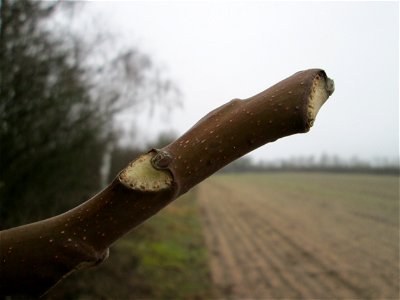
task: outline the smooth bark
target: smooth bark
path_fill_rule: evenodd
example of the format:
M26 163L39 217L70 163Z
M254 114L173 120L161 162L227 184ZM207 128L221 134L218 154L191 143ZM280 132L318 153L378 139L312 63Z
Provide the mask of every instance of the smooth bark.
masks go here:
M2 295L22 294L36 296L40 296L74 270L96 265L108 257L108 247L120 237L156 213L172 201L227 164L256 148L285 136L306 132L310 129L320 108L334 90L333 81L328 78L323 70L313 69L297 73L259 94L244 100L235 99L209 113L176 141L161 149L153 149L130 163L108 187L81 205L61 215L38 222L6 230L0 232L0 280L1 284L0 291Z

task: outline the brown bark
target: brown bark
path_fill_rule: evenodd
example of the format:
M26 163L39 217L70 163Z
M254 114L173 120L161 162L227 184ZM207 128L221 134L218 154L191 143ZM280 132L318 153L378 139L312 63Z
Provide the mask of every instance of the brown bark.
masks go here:
M38 222L6 230L0 232L0 280L1 284L0 291L2 295L22 294L37 296L41 295L72 271L101 263L108 255L108 247L117 239L156 213L173 200L227 164L260 146L285 136L308 131L312 125L319 109L333 91L333 81L328 78L323 70L313 69L297 73L259 94L248 99L242 100L235 99L211 112L203 118L187 132L174 142L160 150L154 149L135 160L121 172L117 178L105 189L81 205L61 215Z

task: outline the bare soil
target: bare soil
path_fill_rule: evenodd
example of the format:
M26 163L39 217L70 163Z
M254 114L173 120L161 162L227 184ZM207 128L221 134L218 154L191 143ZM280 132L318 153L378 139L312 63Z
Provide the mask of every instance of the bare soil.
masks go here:
M216 287L218 299L399 299L399 178L392 176L307 174L276 174L266 175L223 175L212 177L196 189L201 209L213 283Z

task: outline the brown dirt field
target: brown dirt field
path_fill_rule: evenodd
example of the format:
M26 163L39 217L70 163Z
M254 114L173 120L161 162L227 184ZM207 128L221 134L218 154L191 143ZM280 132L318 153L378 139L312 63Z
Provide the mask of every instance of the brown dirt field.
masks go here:
M399 299L399 178L392 176L311 174L292 174L279 173L266 175L221 175L212 177L197 188L197 194L202 213L213 283L217 288L217 299Z

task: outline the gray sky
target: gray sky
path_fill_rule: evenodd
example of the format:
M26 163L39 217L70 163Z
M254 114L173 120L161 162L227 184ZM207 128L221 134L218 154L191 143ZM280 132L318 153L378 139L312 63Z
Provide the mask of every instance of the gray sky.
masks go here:
M399 147L399 4L395 2L276 2L250 1L156 2L148 1L120 2L116 1L102 2L96 1L87 3L84 11L99 18L103 25L149 54L164 67L168 75L176 82L183 92L184 109L174 111L168 123L143 118L140 125L145 131L144 136L155 134L163 129L173 129L180 134L184 132L206 113L234 98L247 98L300 70L311 68L323 68L335 81L336 91L321 110L313 127L308 134L287 137L254 151L251 156L256 159L279 159L294 156L327 153L349 158L355 155L361 158L371 160L379 157L398 158Z

